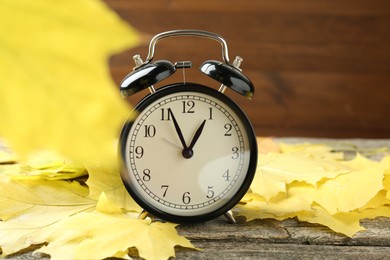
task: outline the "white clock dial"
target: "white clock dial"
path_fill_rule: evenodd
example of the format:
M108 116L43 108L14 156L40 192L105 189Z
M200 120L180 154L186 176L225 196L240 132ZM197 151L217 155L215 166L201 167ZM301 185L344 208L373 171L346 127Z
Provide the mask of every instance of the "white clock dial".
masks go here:
M248 171L251 159L251 148L247 127L237 111L216 96L196 91L182 91L165 95L148 103L138 114L126 136L124 154L124 161L126 169L125 178L127 187L138 202L145 204L149 207L171 215L189 217L204 215L218 210L228 204L236 195L248 178Z

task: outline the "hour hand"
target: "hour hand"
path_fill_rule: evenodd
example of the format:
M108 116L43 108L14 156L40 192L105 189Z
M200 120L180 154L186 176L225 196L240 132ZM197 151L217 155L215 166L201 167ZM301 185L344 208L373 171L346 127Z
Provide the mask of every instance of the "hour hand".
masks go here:
M187 159L188 159L192 158L194 154L193 149L193 148L195 144L199 138L202 132L206 122L206 120L204 120L197 130L191 142L189 147L184 149L182 152L183 157Z
M192 150L195 144L199 138L202 132L206 122L206 121L205 119L197 130L191 142L189 147L187 148L190 150Z
M173 113L171 109L169 108L168 107L168 112L172 118L174 125L176 131L178 135L180 140L183 147L183 149L187 149L187 146L185 142L184 137L181 130Z

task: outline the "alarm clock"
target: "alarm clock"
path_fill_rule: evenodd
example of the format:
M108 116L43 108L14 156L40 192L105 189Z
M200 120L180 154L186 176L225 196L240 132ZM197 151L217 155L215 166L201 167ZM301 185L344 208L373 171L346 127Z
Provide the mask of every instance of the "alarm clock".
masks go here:
M254 85L239 69L242 59L238 56L233 63L229 62L227 43L219 34L197 30L175 30L157 34L150 42L148 55L144 63L138 54L134 56L136 67L120 83L121 96L126 97L148 88L150 93L137 104L122 129L119 141L119 154L121 167L121 177L127 190L132 197L148 214L166 221L178 223L191 223L207 221L225 214L231 223L235 221L230 210L238 203L248 190L255 174L257 166L257 145L255 133L249 119L236 103L224 94L227 87L251 100L254 93ZM201 72L222 84L218 89L195 83L180 82L155 89L154 84L167 78L180 69L191 68L191 61L179 61L174 64L166 60L153 61L156 43L161 39L178 36L201 37L217 41L221 44L223 61L207 60L200 67Z

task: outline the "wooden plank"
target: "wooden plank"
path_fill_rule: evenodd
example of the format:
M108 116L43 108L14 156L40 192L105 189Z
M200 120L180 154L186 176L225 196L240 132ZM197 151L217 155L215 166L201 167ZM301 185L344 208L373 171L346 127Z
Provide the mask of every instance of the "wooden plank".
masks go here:
M374 76L365 74L311 73L290 72L282 73L273 72L261 73L249 71L247 74L255 84L256 90L254 98L250 101L239 96L231 91L227 91L227 95L239 104L250 118L258 135L285 136L323 136L343 138L359 137L368 135L378 138L384 138L389 136L390 126L390 111L389 106L390 89L385 82L390 82L390 75ZM195 71L191 72L187 71L186 81L201 83L216 88L220 85ZM162 83L166 84L182 81L182 74L179 72ZM136 104L148 91L146 90L128 99L131 104ZM115 73L124 75L130 71L118 69ZM382 89L376 92L375 88Z
M383 219L364 221L368 231L359 234L353 239L335 233L324 227L317 225L299 222L294 219L283 221L278 221L269 219L261 220L257 220L244 224L233 225L229 224L222 217L220 219L207 223L189 226L179 226L179 232L187 237L199 248L204 250L195 253L190 250L178 250L177 255L178 259L187 259L193 257L200 259L234 259L240 258L257 259L261 258L286 259L297 259L318 257L335 259L338 258L383 258L390 253L390 221L387 219Z
M226 243L225 241L212 242L210 241L206 241L202 243L198 243L198 246L205 249L195 254L187 250L179 250L176 254L177 259L387 259L390 252L390 247L370 247L360 246L342 247L311 245L272 244L263 244L243 242Z
M314 1L306 0L295 0L293 4L288 0L275 0L271 1L263 0L251 0L237 1L215 0L213 1L201 0L196 1L188 0L173 1L169 0L146 0L142 1L132 0L105 0L111 7L117 10L123 10L130 11L135 9L144 12L166 9L184 12L191 10L195 10L198 12L203 12L208 11L216 13L235 13L239 12L252 13L291 13L302 14L307 13L320 14L324 13L338 15L385 15L389 14L388 1L384 0L318 0Z
M144 59L147 52L148 42L153 35L162 31L180 28L194 28L214 31L224 36L228 43L231 56L239 55L244 58L243 70L252 80L257 90L255 97L250 103L233 96L249 115L259 135L290 136L363 137L379 138L390 137L390 98L390 29L390 2L381 0L368 1L368 0L316 1L300 0L296 1L280 0L273 1L249 0L239 2L213 1L139 1L107 0L106 2L142 34L143 42L140 46L113 57L110 61L111 72L117 85L133 66L131 57L138 52ZM175 38L175 41L165 40L158 43L155 59L182 60L192 60L195 68L208 59L220 59L220 45L203 39L183 39ZM216 84L198 73L187 71L187 80L212 86ZM171 83L173 79L182 80L181 72L163 83ZM140 95L129 99L133 104L140 100Z
M255 220L250 222L244 222L242 219L240 224L228 224L224 218L220 218L209 222L191 225L182 225L178 227L179 233L185 236L192 241L224 241L228 240L245 241L253 241L257 243L272 244L299 244L308 245L353 246L357 245L362 246L390 246L390 220L387 218L379 218L375 220L364 220L363 225L368 229L359 233L353 238L349 238L343 235L338 234L323 226L299 221L295 219L290 219L283 221L279 221L272 219Z

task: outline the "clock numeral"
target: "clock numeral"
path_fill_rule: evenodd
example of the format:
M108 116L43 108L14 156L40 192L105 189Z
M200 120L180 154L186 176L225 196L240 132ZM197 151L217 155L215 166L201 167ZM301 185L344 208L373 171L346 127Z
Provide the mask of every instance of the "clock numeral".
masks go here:
M213 120L213 111L212 107L209 107L209 120Z
M232 136L232 132L231 134L232 128L232 124L228 123L227 122L224 126L224 128L226 131L224 135L225 136Z
M225 181L230 181L230 176L229 169L227 169L227 172L226 170L222 176L223 177L225 178Z
M147 182L151 180L151 176L150 173L151 173L150 169L145 169L143 170L143 174L144 174L142 178L143 180L143 181Z
M156 129L154 125L144 125L144 137L154 137L156 133Z
M171 110L170 108L166 109L165 108L161 108L161 121L171 121Z
M214 197L214 191L212 190L213 188L213 186L208 186L207 196L206 197L210 199Z
M142 146L138 146L135 148L135 152L136 156L134 156L138 159L141 159L142 158L144 154L144 150Z
M239 157L239 151L238 153L239 149L238 147L233 147L232 150L233 153L231 157L233 159L238 159Z
M182 113L194 113L194 109L193 111L195 104L195 102L193 101L182 101L183 106Z
M163 197L165 197L167 193L169 186L170 185L162 185L161 188L163 191Z
M182 202L185 204L189 204L191 200L190 195L189 197L190 193L191 192L185 192L182 197Z

